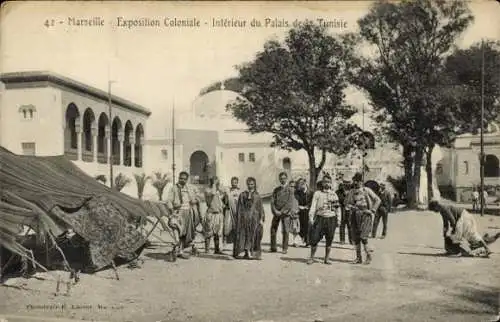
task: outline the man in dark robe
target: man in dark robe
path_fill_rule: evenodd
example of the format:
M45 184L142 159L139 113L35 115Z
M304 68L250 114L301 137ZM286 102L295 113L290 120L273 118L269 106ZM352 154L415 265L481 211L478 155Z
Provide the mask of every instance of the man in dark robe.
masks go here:
M265 215L262 200L256 189L256 180L251 177L247 179L247 190L242 192L239 196L237 206L237 212L235 217L236 223L235 240L233 254L236 259L242 251L245 253L244 258L249 259L253 258L257 259L261 259L261 242L263 235L263 227L265 219Z
M293 207L295 199L294 191L288 186L288 176L286 172L281 172L279 175L280 186L274 189L273 194L272 192L271 208L273 214L273 218L271 224L271 252L277 252L277 244L276 237L279 224L281 223L282 229L282 250L285 255L287 253L289 237L290 217L290 213Z
M310 231L309 222L309 209L312 201L313 193L307 186L305 179L299 179L298 184L298 188L295 193L295 196L298 202L299 206L299 214L300 230L299 234L304 244L304 247L309 247Z

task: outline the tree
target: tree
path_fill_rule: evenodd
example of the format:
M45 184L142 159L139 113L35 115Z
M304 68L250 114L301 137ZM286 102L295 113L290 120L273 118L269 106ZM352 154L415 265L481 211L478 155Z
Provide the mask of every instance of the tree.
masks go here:
M464 1L420 0L418 1L404 1L400 3L379 2L372 7L369 13L358 21L361 39L375 49L375 57L361 58L357 61L359 68L353 82L367 92L376 113L375 119L379 124L380 130L390 138L402 146L409 207L416 207L419 188L421 166L426 152L430 155L435 145L445 143L454 139L450 120L457 106L446 106L441 99L443 81L439 74L443 72L443 61L450 53L458 36L469 26L473 19L469 9Z
M308 154L310 186L315 188L318 175L325 164L327 151L341 155L347 153L354 144L348 139L360 129L346 121L357 111L344 102L344 90L348 85L349 68L353 49L348 41L328 35L325 28L308 21L302 25L289 31L283 43L272 40L265 43L263 51L259 52L253 61L237 67L239 74L238 80L242 85L241 95L245 98L238 98L227 106L235 118L246 123L250 133L268 132L273 135L272 146L291 151L303 150Z
M121 191L123 188L129 184L130 184L131 180L127 177L121 173L120 172L116 178L115 177L114 187L117 191Z
M145 175L146 174L143 173L139 174L134 174L135 182L136 180L138 197L140 199L142 199L145 186L150 177Z
M159 199L159 201L162 201L162 198L164 190L166 186L170 181L167 174L164 174L160 172L156 172L153 174L152 183L153 187L155 187L157 191Z
M458 112L455 117L458 122L456 131L460 134L465 133L472 133L477 134L481 126L481 80L483 51L481 43L475 43L470 48L457 50L445 60L445 72L447 77L449 89L447 99L459 106ZM484 113L485 125L498 117L500 101L500 41L484 41Z

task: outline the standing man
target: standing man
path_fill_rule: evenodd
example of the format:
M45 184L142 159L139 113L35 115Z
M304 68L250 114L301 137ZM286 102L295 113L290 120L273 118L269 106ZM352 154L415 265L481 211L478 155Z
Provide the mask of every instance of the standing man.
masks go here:
M239 253L244 252L244 259L250 259L254 258L259 260L262 258L261 249L261 242L263 235L263 227L265 219L265 215L262 200L257 190L257 183L254 177L249 177L247 180L247 190L244 191L239 195L237 207L235 238L233 254L235 258L239 258Z
M339 199L336 194L331 188L331 179L329 176L325 176L322 180L322 190L319 190L314 193L309 214L311 229L311 238L310 236L311 250L310 257L307 262L308 266L314 263L314 258L318 244L324 236L326 238L324 264L331 264L329 257L331 249L331 245L333 241L335 232L338 222L338 216L340 209Z
M293 208L295 196L294 195L294 191L288 186L288 176L286 172L281 172L279 175L280 186L274 189L273 194L272 192L271 208L273 214L273 218L271 224L271 252L277 252L277 246L276 237L279 224L281 223L282 237L282 248L283 254L287 254L289 236L290 218L291 212Z
M302 178L298 180L298 188L296 192L295 191L295 196L298 202L299 208L299 216L300 230L299 234L304 244L304 247L310 247L309 240L310 233L309 218L309 209L311 205L313 195L312 191L308 189L305 179Z
M472 197L472 210L473 212L477 212L480 208L479 207L479 198L480 196L477 188L475 187L473 188Z
M482 199L483 209L486 210L487 206L488 193L486 189L483 188L482 193Z
M226 243L234 243L235 227L235 219L238 199L241 192L239 186L239 179L236 177L231 177L231 186L226 192L224 198L225 209L224 218L224 233L223 248Z
M365 264L369 264L372 259L372 250L369 249L368 244L368 239L372 230L373 217L381 203L380 198L369 188L363 186L363 175L360 173L356 173L353 177L353 188L348 193L345 201L346 209L350 214L352 236L356 249L356 259L354 263L359 264L363 263L362 259L361 244L363 244L366 255L366 259Z
M388 219L388 215L392 209L392 195L386 188L385 184L381 182L379 192L379 197L381 200L381 204L376 213L373 225L372 234L372 238L376 238L377 229L380 219L382 218L383 225L383 229L381 238L383 239L386 237L387 231Z
M178 257L185 259L189 259L188 255L184 253L184 249L192 246L192 254L197 253L196 248L193 242L195 238L197 222L199 218L199 199L196 192L187 183L189 176L187 172L183 171L179 175L177 184L172 187L168 195L167 202L167 207L176 218L179 223L180 228L179 231L180 247Z
M351 231L351 227L348 215L345 209L345 200L346 194L348 190L348 184L345 182L340 183L336 193L339 199L340 207L341 218L340 223L340 243L345 245L345 231L347 227L348 235L348 240L350 244L352 244Z
M207 210L204 222L205 252L208 253L209 251L211 238L214 237L214 254L223 254L220 248L220 243L223 235L224 213L223 215L224 207L223 199L225 195L221 189L219 180L216 176L209 179L209 186L205 192L205 199L207 206Z

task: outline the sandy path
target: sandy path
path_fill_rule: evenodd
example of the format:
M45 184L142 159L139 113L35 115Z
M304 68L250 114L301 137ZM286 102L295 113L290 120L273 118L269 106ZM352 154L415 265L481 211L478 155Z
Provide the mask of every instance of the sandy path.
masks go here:
M498 313L500 256L494 253L490 259L452 258L435 256L442 252L440 216L424 212L406 212L390 215L389 237L384 240L370 240L376 251L372 266L361 266L349 264L354 255L351 247L336 244L332 254L335 262L331 267L319 263L308 267L304 261L308 253L307 249L291 248L287 255L265 253L263 261L238 261L205 256L170 263L164 260L162 253L167 249L157 248L147 250L143 256L144 262L141 269L119 268L120 281L115 280L113 272L109 270L92 275L83 275L80 283L75 286L70 297L54 296L55 283L36 279L10 279L8 285L29 288L25 290L9 287L0 287L0 316L9 314L8 321L35 321L26 318L14 319L12 315L35 316L41 321L50 321L50 317L110 321L291 321L487 321ZM500 227L500 217L484 217L478 219L482 228ZM40 309L35 305L57 305L57 308ZM493 251L500 252L500 242L492 246ZM269 249L266 233L264 249ZM320 248L317 255L322 256L324 250Z

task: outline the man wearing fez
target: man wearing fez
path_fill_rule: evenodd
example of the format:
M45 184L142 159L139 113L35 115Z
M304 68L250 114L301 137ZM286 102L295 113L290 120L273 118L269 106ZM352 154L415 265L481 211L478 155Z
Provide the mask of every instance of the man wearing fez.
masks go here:
M348 193L345 200L346 210L350 212L350 217L352 238L356 248L356 258L355 263L359 264L363 262L362 257L361 245L362 243L366 254L366 259L365 264L369 264L372 259L372 251L368 245L368 239L372 230L373 217L380 205L381 201L374 191L367 187L363 187L363 175L360 173L356 173L353 178L353 188Z
M196 226L200 223L199 204L199 198L195 190L188 185L187 182L190 175L184 171L179 174L178 181L170 190L167 199L167 206L176 218L180 224L179 238L181 243L178 257L186 259L190 257L183 250L191 246L194 255L197 251L193 243L196 235Z
M331 187L332 180L329 176L325 176L322 180L321 185L321 190L318 190L314 193L309 213L311 229L310 243L311 247L310 257L307 262L309 265L314 263L314 258L318 244L324 236L326 238L324 264L331 264L329 257L334 236L338 221L338 215L340 211L340 206L338 197Z

